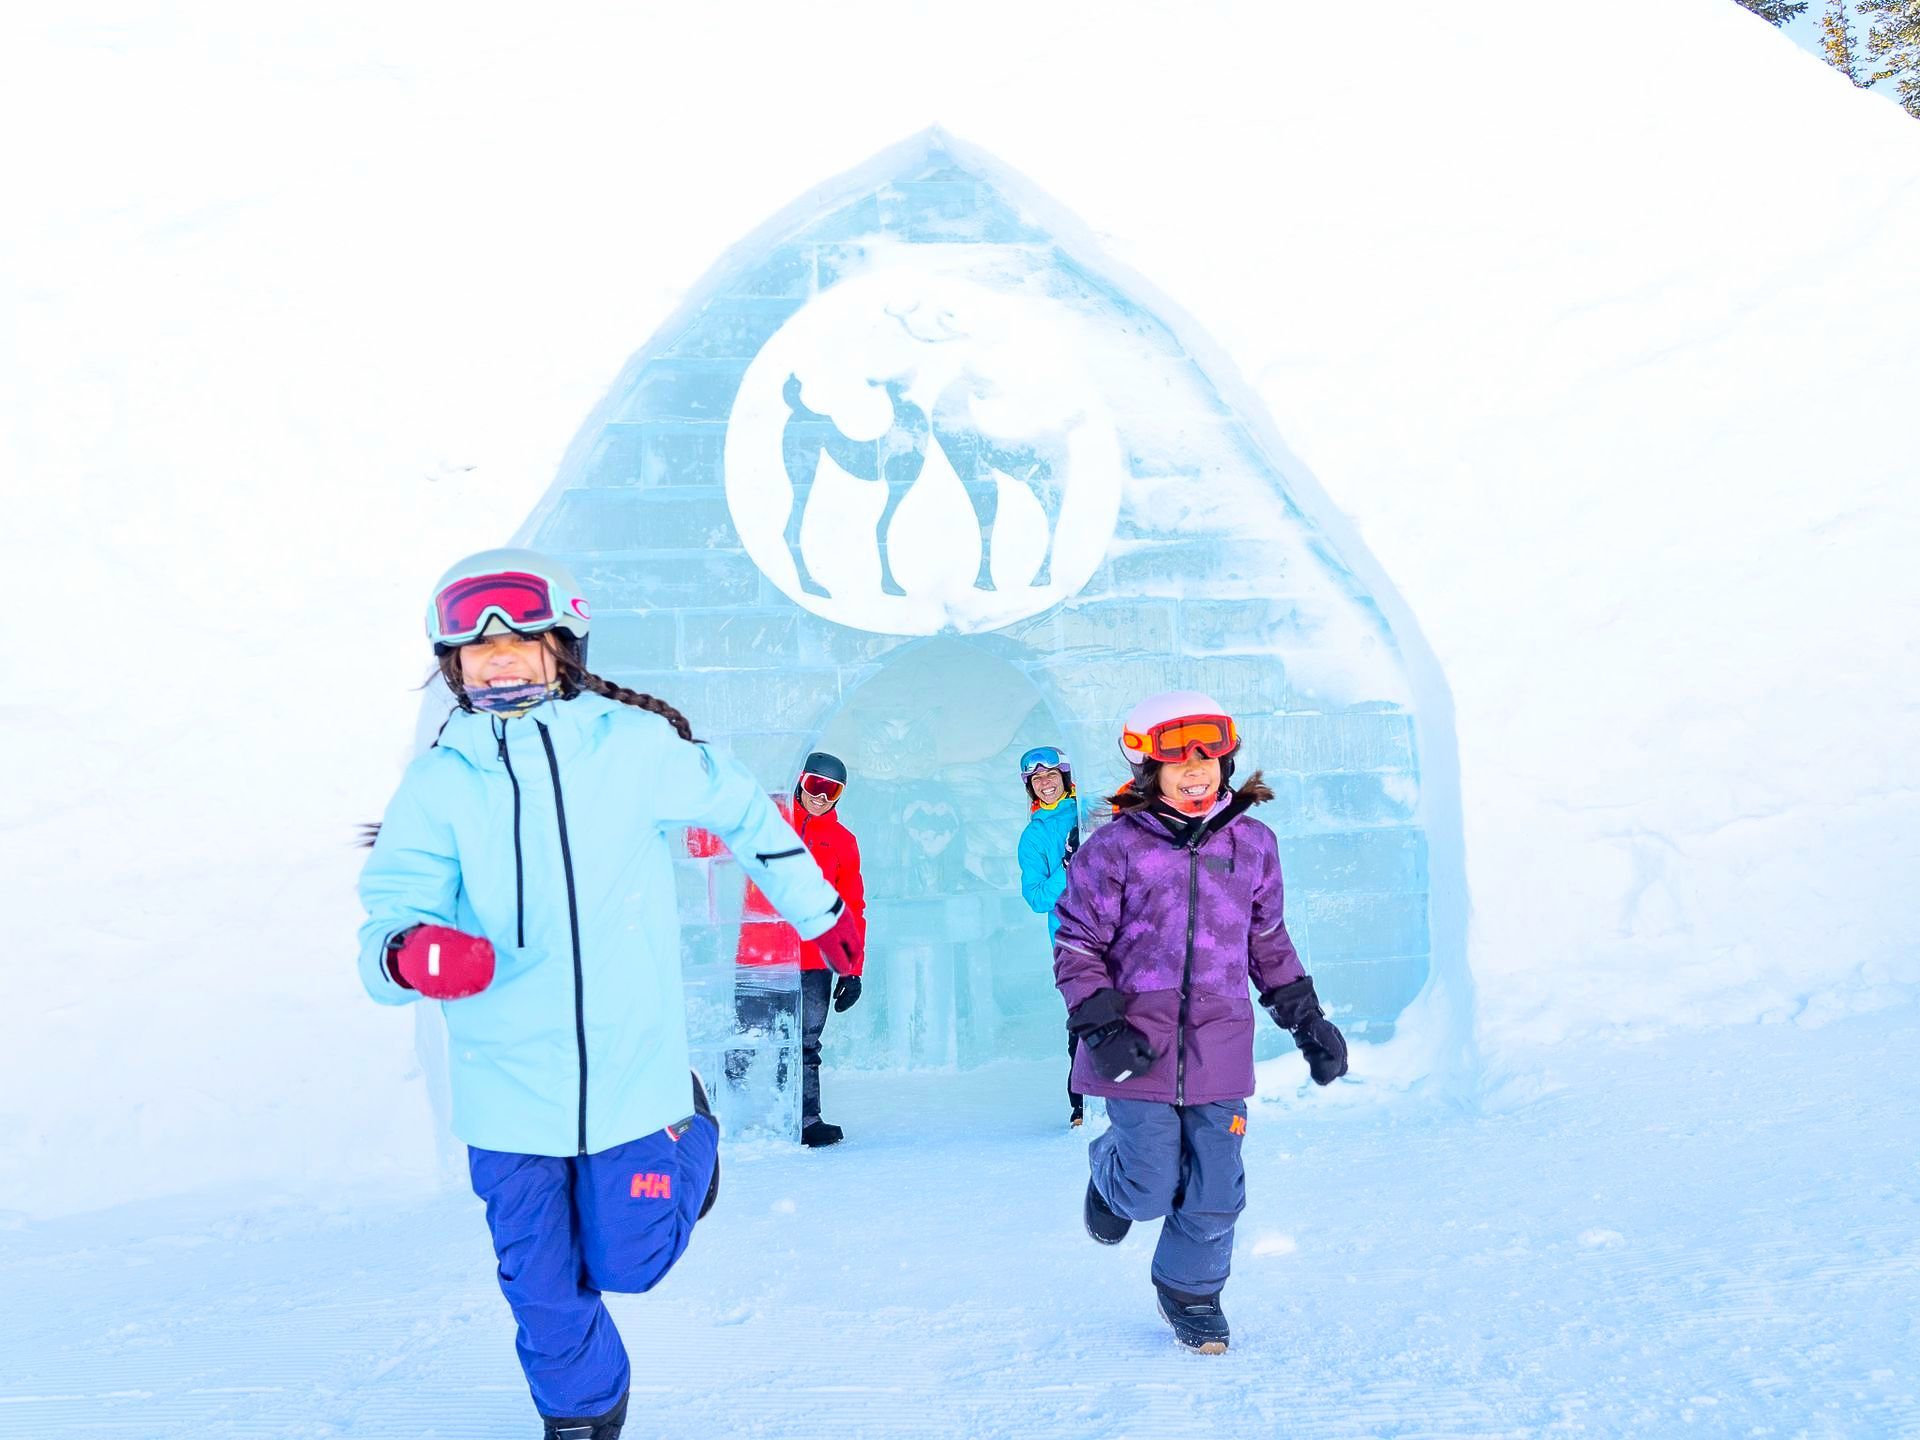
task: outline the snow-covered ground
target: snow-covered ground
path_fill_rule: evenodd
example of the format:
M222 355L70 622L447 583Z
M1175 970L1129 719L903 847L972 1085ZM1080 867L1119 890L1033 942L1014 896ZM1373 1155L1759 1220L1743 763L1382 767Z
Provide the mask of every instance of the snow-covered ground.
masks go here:
M1440 1112L1313 1093L1256 1105L1247 1145L1250 1190L1227 1297L1235 1348L1219 1359L1181 1354L1154 1313L1146 1276L1152 1226L1109 1253L1079 1230L1084 1138L1061 1130L1055 1067L1007 1064L964 1074L827 1075L828 1107L854 1138L834 1152L748 1142L725 1149L722 1201L680 1266L654 1294L612 1302L636 1363L634 1433L655 1437L1015 1437L1920 1435L1920 1180L1909 1103L1920 1076L1920 1011L1906 1006L1816 1027L1760 1025L1538 1057L1543 1093L1491 1113ZM535 1431L477 1202L457 1194L427 1204L325 1187L249 1197L215 1193L0 1232L0 1436L513 1438Z

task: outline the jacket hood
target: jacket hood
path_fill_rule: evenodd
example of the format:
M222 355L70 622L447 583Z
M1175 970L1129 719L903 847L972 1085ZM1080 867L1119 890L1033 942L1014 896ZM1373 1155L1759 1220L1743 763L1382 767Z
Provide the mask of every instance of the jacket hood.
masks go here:
M1116 818L1141 826L1149 833L1174 845L1200 844L1246 814L1254 806L1273 798L1273 793L1257 775L1229 796L1221 797L1205 816L1190 816L1181 814L1158 802L1123 812Z
M582 692L569 699L550 699L520 716L510 718L456 709L439 736L438 747L455 752L478 769L497 771L506 768L500 752L503 741L515 753L525 746L541 748L540 727L546 728L558 756L564 757L584 747L607 716L626 707L591 692Z

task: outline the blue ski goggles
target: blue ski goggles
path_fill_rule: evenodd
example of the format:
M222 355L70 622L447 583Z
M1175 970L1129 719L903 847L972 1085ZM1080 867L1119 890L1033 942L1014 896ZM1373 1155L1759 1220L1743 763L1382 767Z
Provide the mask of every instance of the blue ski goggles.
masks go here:
M1070 770L1069 763L1061 751L1051 745L1031 748L1021 756L1019 764L1022 778L1026 780L1042 769Z

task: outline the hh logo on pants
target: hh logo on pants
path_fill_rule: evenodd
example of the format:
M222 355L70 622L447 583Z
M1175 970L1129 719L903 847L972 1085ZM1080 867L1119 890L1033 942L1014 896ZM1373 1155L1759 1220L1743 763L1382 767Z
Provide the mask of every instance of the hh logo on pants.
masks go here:
M630 1196L636 1199L670 1199L672 1192L672 1181L670 1175L659 1173L636 1173L632 1179Z
M1231 1134L1237 1136L1242 1136L1246 1133L1247 1122L1245 1117L1235 1115L1231 1121L1229 1129Z

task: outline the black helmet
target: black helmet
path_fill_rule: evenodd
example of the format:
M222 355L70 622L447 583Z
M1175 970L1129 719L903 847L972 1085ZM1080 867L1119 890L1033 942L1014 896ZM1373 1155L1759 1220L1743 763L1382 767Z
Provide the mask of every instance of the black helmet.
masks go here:
M810 753L803 764L801 773L817 775L843 785L847 782L848 774L844 762L828 752L816 751Z

